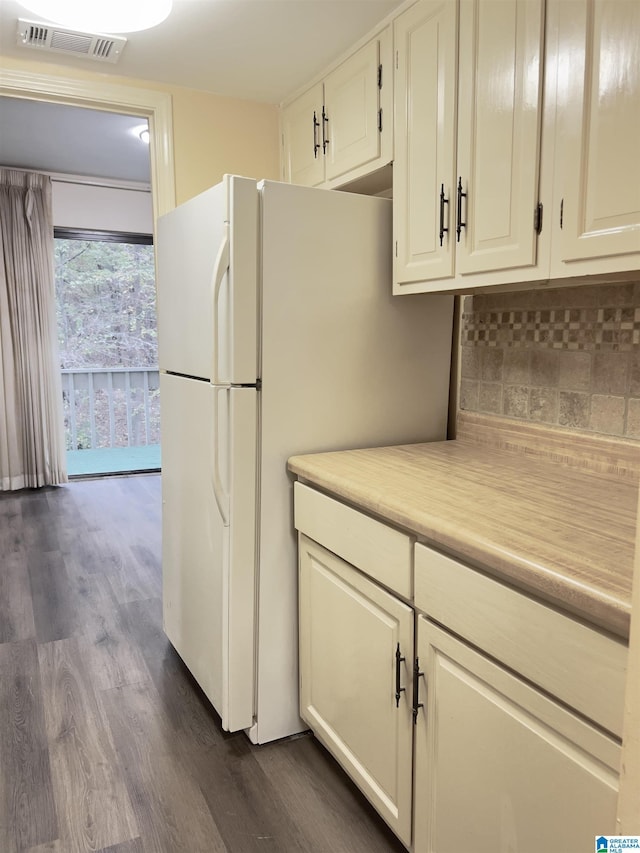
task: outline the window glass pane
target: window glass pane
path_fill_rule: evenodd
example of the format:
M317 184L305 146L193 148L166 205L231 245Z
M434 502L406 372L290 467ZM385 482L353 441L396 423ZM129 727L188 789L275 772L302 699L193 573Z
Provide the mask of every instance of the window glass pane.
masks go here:
M55 278L59 350L62 375L67 448L71 451L145 447L159 445L159 394L158 385L154 255L153 246L142 239L126 243L126 236L110 234L101 239L92 234L83 239L66 235L55 239ZM146 465L123 456L123 464L128 470ZM158 467L159 453L152 466Z
M153 246L91 240L55 239L55 275L61 368L94 367L157 367L157 343Z

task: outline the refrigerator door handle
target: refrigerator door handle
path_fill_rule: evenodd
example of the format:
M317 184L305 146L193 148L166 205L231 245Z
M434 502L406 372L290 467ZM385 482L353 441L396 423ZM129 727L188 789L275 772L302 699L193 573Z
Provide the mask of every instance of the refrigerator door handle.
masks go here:
M212 481L214 496L225 528L229 526L230 506L230 496L224 487L220 471L220 440L218 396L220 392L229 390L224 387L213 387L213 413L214 435L213 460L212 471ZM225 430L225 435L228 435L228 430Z
M223 279L230 266L230 246L229 225L227 222L224 227L224 233L215 262L213 282L213 348L212 359L211 382L216 385L221 383L218 373L218 350L220 337L218 333L219 329L219 304L220 292Z

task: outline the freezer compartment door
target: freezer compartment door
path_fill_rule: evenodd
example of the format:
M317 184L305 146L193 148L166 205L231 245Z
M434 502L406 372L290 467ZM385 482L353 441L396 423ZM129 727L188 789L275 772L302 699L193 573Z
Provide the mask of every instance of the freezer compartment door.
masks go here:
M158 356L161 370L207 379L214 384L254 384L258 374L257 312L258 296L258 198L256 181L226 175L223 182L181 205L158 220L156 243L157 272Z
M205 382L161 373L163 471L162 476L163 514L163 622L167 636L221 717L224 730L232 731L250 727L254 717L256 516L256 464L257 390L249 388L216 387Z

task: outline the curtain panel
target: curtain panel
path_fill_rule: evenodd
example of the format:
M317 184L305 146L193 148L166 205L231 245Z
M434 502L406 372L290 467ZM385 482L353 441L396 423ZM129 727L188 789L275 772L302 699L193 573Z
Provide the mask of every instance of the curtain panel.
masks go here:
M53 228L50 178L44 175L0 168L0 491L67 483L60 368L58 356L55 305Z

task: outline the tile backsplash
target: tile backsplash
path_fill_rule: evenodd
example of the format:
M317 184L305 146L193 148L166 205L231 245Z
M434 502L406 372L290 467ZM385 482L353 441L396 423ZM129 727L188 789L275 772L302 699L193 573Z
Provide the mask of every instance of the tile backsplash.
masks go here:
M484 294L464 297L461 330L461 376L459 405L462 410L496 414L512 418L611 435L640 438L640 281L615 285L591 285L554 289L543 288L520 292Z

